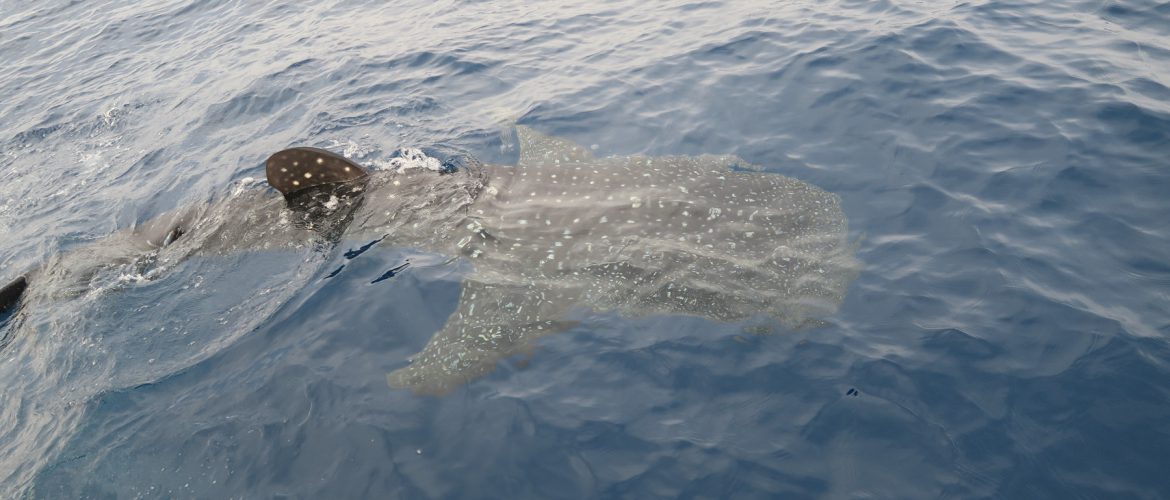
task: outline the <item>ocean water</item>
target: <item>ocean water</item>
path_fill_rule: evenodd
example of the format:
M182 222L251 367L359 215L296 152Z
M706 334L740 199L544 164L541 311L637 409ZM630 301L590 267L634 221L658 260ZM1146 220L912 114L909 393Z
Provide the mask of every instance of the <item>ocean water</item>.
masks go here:
M1170 498L1170 157L1170 4L1145 0L989 1L414 2L51 1L0 2L0 281L175 208L258 188L266 156L293 143L328 147L369 165L403 146L446 148L492 163L515 163L518 152L499 130L512 120L589 147L598 155L735 154L773 174L798 178L840 196L861 267L838 311L817 327L762 334L698 317L600 315L584 326L539 340L535 349L444 397L419 396L387 386L386 374L405 365L453 311L469 264L382 244L348 260L367 241L340 241L336 247L258 251L107 268L89 292L39 296L0 328L0 498ZM390 279L375 279L409 260L412 266Z

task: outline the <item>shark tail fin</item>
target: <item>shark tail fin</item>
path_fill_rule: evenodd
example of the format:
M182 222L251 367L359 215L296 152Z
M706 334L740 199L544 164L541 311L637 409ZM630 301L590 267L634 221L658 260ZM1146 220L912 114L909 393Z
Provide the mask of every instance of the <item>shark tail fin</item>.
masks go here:
M5 315L14 310L18 305L24 293L28 286L28 282L26 276L20 276L17 279L0 289L0 315Z
M266 174L269 184L286 196L310 188L325 185L346 183L367 178L368 171L356 163L338 154L321 149L308 147L295 147L280 151L270 156L266 162Z

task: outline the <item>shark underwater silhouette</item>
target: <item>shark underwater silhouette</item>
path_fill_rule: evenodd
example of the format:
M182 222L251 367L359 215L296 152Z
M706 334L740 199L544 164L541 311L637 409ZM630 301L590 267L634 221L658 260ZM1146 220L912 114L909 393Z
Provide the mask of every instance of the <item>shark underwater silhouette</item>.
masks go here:
M284 199L253 189L224 202L195 205L115 234L85 250L58 256L0 290L0 311L16 309L37 286L84 288L84 275L94 262L127 262L144 253L157 252L174 261L193 254L217 254L319 242L327 244L354 235L382 235L381 244L430 252L468 260L474 269L463 280L458 307L409 364L387 375L389 385L423 394L442 395L493 370L499 361L527 350L537 338L574 327L573 312L611 310L628 317L662 314L691 315L729 323L769 317L792 329L808 325L836 311L858 269L839 197L807 183L774 173L765 173L733 155L594 157L587 148L520 126L514 128L521 155L516 166L486 165L472 160L455 170L413 149L396 168L372 172L340 155L318 148L291 148L273 154L265 163L268 182Z

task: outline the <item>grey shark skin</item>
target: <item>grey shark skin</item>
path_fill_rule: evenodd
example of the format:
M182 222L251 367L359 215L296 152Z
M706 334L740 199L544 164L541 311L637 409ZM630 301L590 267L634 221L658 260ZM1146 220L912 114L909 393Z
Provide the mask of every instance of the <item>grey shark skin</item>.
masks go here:
M458 184L443 185L441 196L418 194L420 189L372 191L366 202L372 206L397 198L404 209L381 213L392 218L381 230L394 242L469 259L475 269L464 281L458 308L409 365L387 375L390 386L441 395L494 369L498 361L526 350L534 339L572 327L569 314L577 310L616 311L627 316L677 314L701 316L720 321L742 321L761 315L775 317L788 327L800 327L836 311L858 267L847 239L847 222L837 196L803 182L780 175L741 171L752 166L734 156L627 156L596 158L581 146L517 126L521 154L517 167L486 166L483 183L471 182L455 197ZM452 203L432 212L429 203ZM379 218L354 218L363 225Z
M287 196L285 202L259 191L246 191L223 202L184 209L112 238L124 242L105 252L119 255L148 250L171 262L190 255L324 243L343 237L385 237L380 243L467 259L474 269L464 279L457 309L409 364L387 375L389 385L423 394L442 395L493 370L500 360L527 351L535 339L573 327L583 311L614 311L629 317L662 314L694 315L727 322L771 317L788 327L801 327L835 312L858 268L838 197L819 188L782 175L751 172L752 166L735 156L621 156L598 158L582 147L517 125L520 156L517 166L478 165L445 174L424 168L342 173L344 166L362 168L328 151L302 149L316 165L291 167L289 158L268 163L269 182ZM309 210L289 209L306 188L330 188L316 193ZM167 244L177 226L182 237Z

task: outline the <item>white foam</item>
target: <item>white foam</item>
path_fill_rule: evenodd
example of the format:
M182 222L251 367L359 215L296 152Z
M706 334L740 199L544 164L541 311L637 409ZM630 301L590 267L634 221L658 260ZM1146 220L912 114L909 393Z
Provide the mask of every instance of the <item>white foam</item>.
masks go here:
M239 179L233 186L231 196L237 196L244 192L248 187L258 183L258 180L250 176Z
M396 151L396 156L384 162L378 162L377 167L381 170L393 170L398 173L402 173L408 170L420 168L437 172L443 170L442 162L435 158L427 156L421 149L415 148L401 148Z
M329 200L324 203L324 207L329 210L333 210L336 209L340 202L340 199L336 196L331 195Z
M333 140L324 146L325 149L332 151L340 151L343 156L355 162L367 156L372 150L372 148L351 140L343 142L337 140Z

